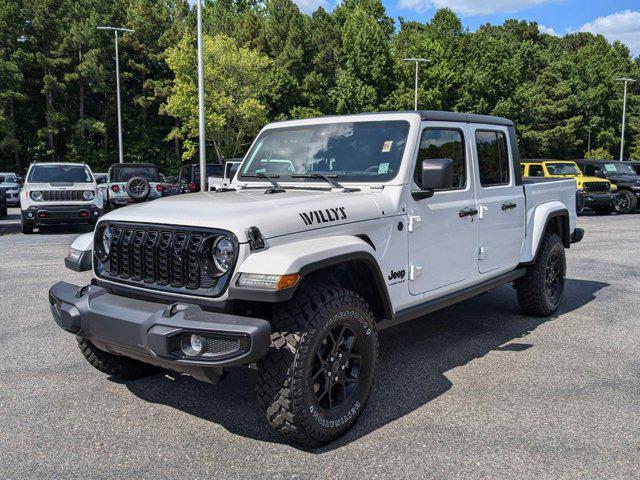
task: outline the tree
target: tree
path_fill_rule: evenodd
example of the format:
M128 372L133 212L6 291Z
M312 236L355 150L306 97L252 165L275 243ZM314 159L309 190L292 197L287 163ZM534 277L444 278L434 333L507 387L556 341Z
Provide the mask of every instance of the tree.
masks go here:
M613 160L613 155L607 150L603 148L597 148L586 152L584 156L585 159L608 160Z
M273 61L266 56L246 47L239 47L233 39L224 35L205 35L203 39L204 74L206 95L205 100L207 139L214 144L214 149L226 157L234 157L243 152L251 138L268 120L267 100L274 95L275 82ZM186 34L177 46L168 50L167 61L175 77L174 85L162 112L182 119L181 126L173 130L172 135L178 135L185 140L183 159L193 158L197 151L198 121L198 103L195 40L192 35Z

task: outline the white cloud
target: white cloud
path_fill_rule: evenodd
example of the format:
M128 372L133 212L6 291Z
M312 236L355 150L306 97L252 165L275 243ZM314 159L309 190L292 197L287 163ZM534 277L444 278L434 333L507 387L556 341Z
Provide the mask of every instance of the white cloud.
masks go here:
M555 2L561 0L461 0L399 0L399 8L410 9L418 11L424 11L433 7L436 8L447 7L459 13L466 15L481 15L499 13L508 13L526 9L535 6Z
M555 36L561 36L554 28L550 27L548 27L542 24L538 24L538 28L541 33L550 35Z
M601 34L610 41L620 41L629 47L634 56L640 55L640 11L625 10L605 16L599 17L594 20L583 25L579 29L579 31Z
M328 0L293 0L298 6L303 13L310 14L314 12L317 8L322 7L326 10L328 10L329 2Z

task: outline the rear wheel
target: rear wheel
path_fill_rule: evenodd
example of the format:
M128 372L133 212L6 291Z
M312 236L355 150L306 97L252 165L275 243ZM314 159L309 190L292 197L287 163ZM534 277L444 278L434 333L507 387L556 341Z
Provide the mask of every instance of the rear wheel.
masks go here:
M619 193L619 197L615 204L615 208L619 213L624 214L628 214L634 212L638 204L638 200L635 195L631 192L627 190L621 190Z
M342 435L354 425L365 405L372 387L377 360L378 348L377 334L372 313L364 299L352 291L335 287L312 287L301 292L279 309L272 320L272 342L269 354L258 364L257 392L258 400L270 424L290 441L309 446L315 446L327 443Z
M516 281L516 289L519 304L524 313L542 317L546 317L554 314L561 302L564 292L566 272L566 262L564 246L558 234L546 234L540 247L535 263L527 268L525 275Z
M90 364L98 370L108 375L125 380L135 379L150 375L158 371L157 367L125 357L111 354L99 349L92 343L88 340L77 336L78 345L83 355Z

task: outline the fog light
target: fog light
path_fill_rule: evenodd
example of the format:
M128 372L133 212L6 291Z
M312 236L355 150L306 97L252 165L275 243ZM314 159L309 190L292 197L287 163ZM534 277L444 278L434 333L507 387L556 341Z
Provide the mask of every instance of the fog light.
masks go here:
M199 335L195 334L187 334L182 337L182 350L185 355L192 357L199 356L203 352L205 344L205 338Z
M34 214L31 212L27 212L26 215L28 218L32 219L34 218Z

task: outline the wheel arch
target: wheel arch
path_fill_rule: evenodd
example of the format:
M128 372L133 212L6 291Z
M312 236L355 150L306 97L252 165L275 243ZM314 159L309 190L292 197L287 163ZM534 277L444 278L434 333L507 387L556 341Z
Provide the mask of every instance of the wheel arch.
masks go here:
M552 202L548 205L541 205L534 211L529 223L527 230L528 242L528 248L523 249L524 253L520 265L524 266L529 265L535 262L538 256L540 248L542 244L542 240L547 233L556 233L560 238L565 248L570 248L571 240L571 229L569 213L568 209L562 204L554 205L557 202Z

